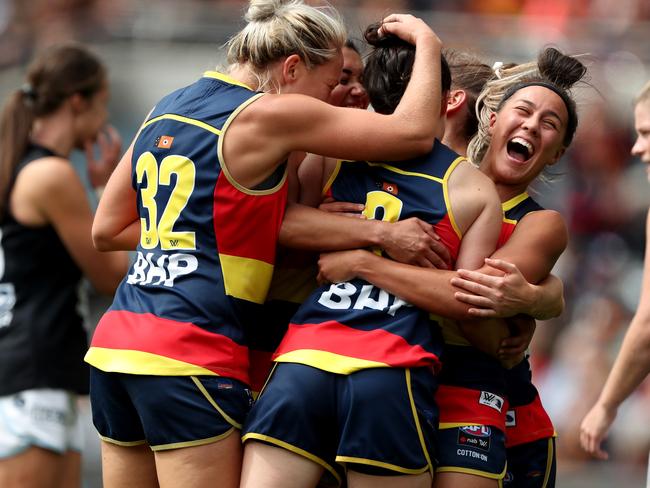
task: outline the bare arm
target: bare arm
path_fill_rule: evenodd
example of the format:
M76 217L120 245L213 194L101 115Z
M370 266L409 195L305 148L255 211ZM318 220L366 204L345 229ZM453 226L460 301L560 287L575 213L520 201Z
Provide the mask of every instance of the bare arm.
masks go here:
M321 279L335 282L348 280L354 277L359 277L404 299L410 303L435 314L458 320L470 319L474 316L468 312L471 306L455 299L454 294L462 290L451 285L451 278L456 277L457 272L421 268L395 262L362 250L324 255L320 258ZM543 279L548 273L566 245L567 239L566 228L559 214L549 211L531 213L521 221L509 241L493 255L500 259L515 262L527 279L534 280ZM549 231L544 238L531 230L540 227ZM493 272L487 264L480 270ZM540 214L533 219L529 219L535 214ZM543 255L538 247L544 248Z
M95 247L100 251L123 250L135 250L140 239L140 220L138 216L136 194L131 184L131 160L133 152L133 143L123 156L108 182L99 203L92 227L92 237Z
M441 42L422 20L409 15L390 16L395 20L385 24L384 29L416 44L416 53L411 80L395 112L389 115L350 108L335 107L316 99L301 95L266 95L253 102L236 117L223 135L223 155L229 171L240 184L250 187L263 180L293 151L304 151L342 159L359 160L397 160L428 152L433 144L436 133L440 132L442 122L440 118L440 58Z
M644 263L643 283L639 306L625 335L622 345L603 389L596 403L583 420L580 433L582 446L590 454L601 459L608 459L608 454L601 447L601 443L606 436L617 414L617 410L623 401L634 391L650 372L650 212L646 224L646 249Z
M436 266L446 268L446 264L441 256L445 256L444 247L439 238L433 231L433 227L420 219L414 218L394 223L376 220L354 219L298 204L287 206L280 233L279 243L286 247L317 251L330 251L363 248L375 246L385 250L393 259L426 267Z
M536 283L547 277L565 247L567 242L567 233L565 224L561 216L556 211L545 210L530 213L521 219L507 243L494 254L494 258L500 258L517 267L526 281ZM504 339L510 336L511 330L506 321L491 319L483 322L465 322L460 324L461 331L474 345L489 354L496 356ZM487 274L503 276L505 272L491 266L484 266L480 271Z
M34 210L43 221L51 224L74 260L95 288L101 293L112 294L127 271L128 255L124 252L103 254L94 249L91 237L91 229L93 217L86 193L80 178L70 163L64 159L52 157L31 164L20 173L12 194L12 202Z
M458 270L458 277L452 279L452 284L464 290L456 293L455 297L459 300L479 308L471 308L468 313L481 318L509 317L519 314L525 314L539 320L546 320L559 316L564 308L563 283L559 278L551 274L537 285L529 283L514 264L498 259L486 259L486 264L494 270L495 274L483 273L478 271ZM502 276L497 275L497 270L503 272Z

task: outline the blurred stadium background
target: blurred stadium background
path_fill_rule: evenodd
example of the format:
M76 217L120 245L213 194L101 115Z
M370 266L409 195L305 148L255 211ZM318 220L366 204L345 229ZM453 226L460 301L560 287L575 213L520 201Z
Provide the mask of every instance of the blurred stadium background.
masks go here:
M558 488L645 487L650 437L650 383L648 379L622 407L607 444L612 460L605 462L589 461L578 446L577 427L598 394L638 302L642 271L645 214L650 203L650 190L644 168L628 154L634 138L632 111L633 96L650 77L650 0L341 0L331 2L342 11L352 38L360 38L363 27L393 11L408 11L424 18L448 46L474 51L488 61L524 61L534 58L541 47L550 43L569 53L586 53L592 81L579 94L581 123L573 147L549 176L550 182L538 185L537 196L547 207L561 211L570 226L571 242L555 271L564 281L568 309L559 319L539 324L532 350L535 381L558 432ZM21 86L25 64L36 50L59 41L74 39L94 47L109 67L112 93L111 119L128 145L142 119L160 96L191 81L223 62L222 44L241 27L246 0L0 0L0 97ZM88 488L101 486L98 441L88 419L83 485ZM89 292L89 329L108 302ZM74 159L81 170L83 158Z

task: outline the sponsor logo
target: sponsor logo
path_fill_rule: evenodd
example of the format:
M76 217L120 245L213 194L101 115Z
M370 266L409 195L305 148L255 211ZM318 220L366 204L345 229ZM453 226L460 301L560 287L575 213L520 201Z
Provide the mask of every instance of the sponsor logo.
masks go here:
M318 301L319 304L329 309L338 310L352 309L357 310L369 309L380 310L392 316L403 307L410 307L412 306L400 298L372 285L363 285L359 288L351 283L345 281L344 283L332 284L328 290L323 292Z
M485 451L489 451L490 447L490 439L491 431L490 427L480 425L478 426L468 426L460 427L458 432L457 443L459 445L473 448Z
M508 410L506 414L506 427L515 427L516 425L516 414L515 410Z
M145 253L138 251L136 260L132 267L132 271L127 278L127 283L131 285L152 285L169 287L173 287L176 280L186 275L190 274L198 269L198 260L194 255L179 253L167 255L155 256L153 252Z
M488 462L488 456L484 454L475 452L475 451L467 449L459 449L461 448L457 449L457 455L460 456L469 457L475 459L477 459L484 462Z
M481 404L493 408L499 412L503 409L504 402L503 398L495 394L485 391L481 391L479 400L479 404Z
M155 139L155 143L154 143L157 148L166 149L170 149L172 146L172 142L173 144L174 137L165 135L161 135L163 136L159 136Z

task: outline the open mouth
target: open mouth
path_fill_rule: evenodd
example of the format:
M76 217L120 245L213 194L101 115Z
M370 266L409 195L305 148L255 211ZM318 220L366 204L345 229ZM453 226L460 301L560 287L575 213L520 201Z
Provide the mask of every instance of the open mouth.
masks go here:
M527 161L533 156L534 152L534 148L531 143L520 137L515 137L508 141L507 145L507 149L508 155L517 161L522 163Z

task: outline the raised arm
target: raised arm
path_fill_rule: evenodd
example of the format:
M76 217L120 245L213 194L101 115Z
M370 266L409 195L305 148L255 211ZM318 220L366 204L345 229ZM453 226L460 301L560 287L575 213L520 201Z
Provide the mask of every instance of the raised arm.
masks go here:
M440 115L441 93L440 55L441 41L422 20L409 15L394 15L385 20L384 30L415 44L416 52L412 75L407 88L396 110L389 115L349 108L335 107L319 100L302 95L265 95L249 105L234 119L223 136L223 152L226 164L234 178L242 185L251 187L263 180L293 151L304 151L342 159L359 160L398 160L428 152L442 126Z
M644 263L643 283L639 305L625 336L620 350L602 391L596 403L585 417L581 425L580 436L582 447L593 456L602 459L608 459L608 453L601 448L601 444L616 417L619 406L634 391L650 372L650 212L646 224L646 249Z

